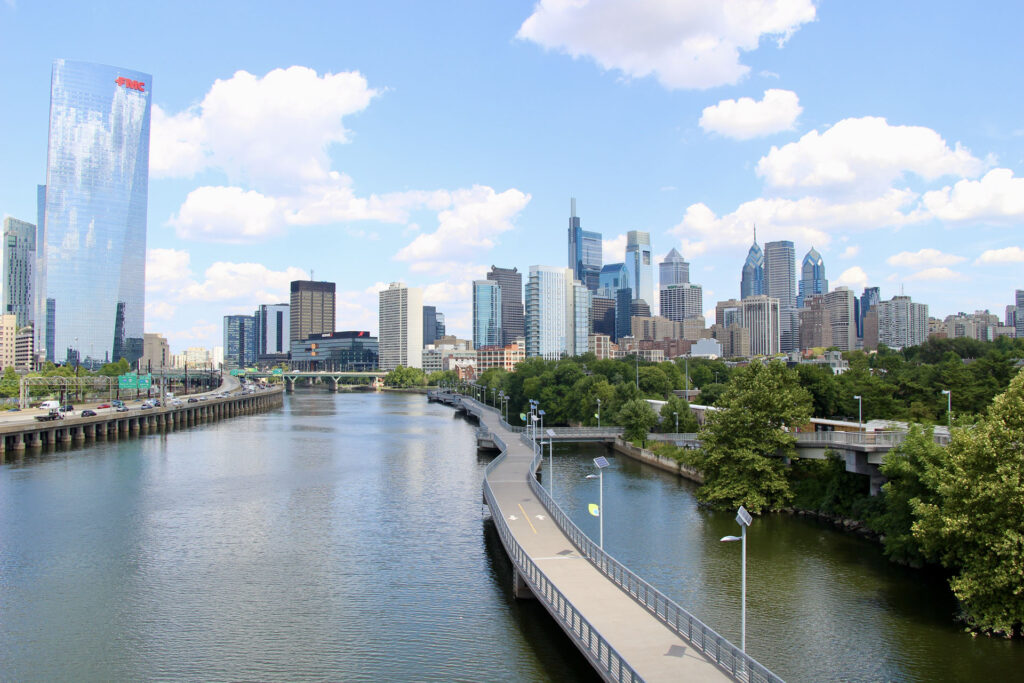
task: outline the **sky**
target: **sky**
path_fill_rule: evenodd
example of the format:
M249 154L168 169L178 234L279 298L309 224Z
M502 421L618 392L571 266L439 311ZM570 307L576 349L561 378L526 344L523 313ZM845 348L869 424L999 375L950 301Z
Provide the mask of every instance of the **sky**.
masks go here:
M575 197L583 228L603 233L605 264L623 260L627 230L649 231L657 262L674 246L690 263L691 282L701 285L709 325L716 301L738 297L740 273L756 225L758 242L792 240L799 261L812 246L822 254L830 286L880 286L883 300L902 293L929 305L932 317L987 309L1000 316L1024 281L1024 89L1022 85L1024 3L860 0L560 0L484 2L267 2L85 3L0 0L0 214L36 222L36 184L45 183L50 74L57 57L120 66L153 75L145 328L168 337L172 351L222 344L222 316L288 300L288 282L309 277L337 282L337 329L377 330L378 291L396 280L424 288L424 302L446 314L449 333L471 339L471 284L492 266L566 265L570 197Z

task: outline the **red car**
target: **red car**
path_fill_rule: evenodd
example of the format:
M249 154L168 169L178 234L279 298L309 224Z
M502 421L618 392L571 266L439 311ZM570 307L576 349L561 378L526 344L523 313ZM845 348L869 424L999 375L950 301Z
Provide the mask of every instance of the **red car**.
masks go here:
M110 405L110 404L102 404L97 406L97 409L103 409L112 407Z

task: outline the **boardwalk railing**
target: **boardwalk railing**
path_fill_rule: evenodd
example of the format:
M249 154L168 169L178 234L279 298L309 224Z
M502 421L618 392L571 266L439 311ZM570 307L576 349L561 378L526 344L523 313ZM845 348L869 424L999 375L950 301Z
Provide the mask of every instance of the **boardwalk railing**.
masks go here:
M503 453L486 467L483 486L485 498L491 510L497 513L491 515L503 544L516 569L527 584L533 594L562 626L564 631L569 635L604 679L624 683L638 683L642 680L614 648L602 637L535 563L516 540L498 507L488 479L489 475L507 455L507 446L496 433L492 438Z

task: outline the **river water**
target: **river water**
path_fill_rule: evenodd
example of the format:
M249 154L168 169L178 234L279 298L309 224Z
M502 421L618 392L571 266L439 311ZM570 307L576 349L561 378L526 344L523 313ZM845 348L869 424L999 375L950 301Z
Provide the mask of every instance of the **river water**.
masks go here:
M480 500L483 470L490 458L476 453L473 427L420 395L298 393L278 411L226 420L178 432L9 457L0 468L0 680L397 680L538 681L594 680L592 671L540 605L510 599L510 568ZM948 620L954 606L941 582L887 565L875 546L800 519L767 516L754 522L748 541L748 650L788 680L1010 680L1024 670L1024 649L1016 643L964 636ZM688 484L622 458L613 458L605 479L605 547L730 639L739 641L739 547L716 540L736 529L731 517L698 510ZM594 491L591 458L604 448L574 447L556 452L556 498L595 537L596 525L584 510Z

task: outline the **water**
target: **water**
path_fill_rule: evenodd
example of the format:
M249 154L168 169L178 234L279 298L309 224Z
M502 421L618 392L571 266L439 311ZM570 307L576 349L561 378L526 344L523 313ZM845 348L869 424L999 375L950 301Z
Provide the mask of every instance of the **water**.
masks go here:
M420 395L296 393L281 411L237 418L188 430L15 458L0 467L0 680L395 680L552 681L595 680L590 668L540 605L510 599L510 566L480 503L483 470L490 458L476 454L473 427ZM874 545L796 517L757 518L748 536L748 651L790 681L921 681L1020 680L1024 665L1022 644L963 635L949 620L955 606L941 580L889 565ZM686 481L614 456L605 475L605 547L730 639L739 642L739 546L716 541L738 531L732 515L699 511ZM597 520L586 514L585 503L597 499L590 458L607 450L578 445L556 452L556 496L582 527L597 538Z

